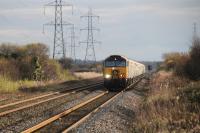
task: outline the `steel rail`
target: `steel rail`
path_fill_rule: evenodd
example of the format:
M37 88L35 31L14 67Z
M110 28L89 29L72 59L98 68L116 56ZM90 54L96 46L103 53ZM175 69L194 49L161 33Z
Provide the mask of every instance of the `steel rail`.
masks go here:
M81 87L84 87L92 85L99 83L100 83L102 82L98 82L96 83L90 84L82 86L81 85L79 86L74 86L76 87L71 86L71 89L61 91L53 92L42 95L35 97L19 101L16 102L3 105L0 106L0 109L6 108L12 106L13 106L27 102L35 100L46 97L53 95L54 95L64 92L68 91L72 91ZM64 87L66 88L70 88L70 86L68 87Z
M88 114L82 118L78 121L73 124L69 127L63 131L62 132L62 133L66 133L70 131L74 128L78 126L78 125L82 123L93 114L95 113L100 109L104 107L112 101L122 93L121 91L120 93L118 93L110 99L98 107Z
M77 105L63 112L48 119L42 122L37 125L35 125L35 126L28 129L22 132L23 133L29 133L34 132L51 123L68 114L74 111L75 110L76 110L93 101L96 99L97 99L108 93L108 91L104 92L92 98L91 99Z
M84 90L88 89L92 87L95 87L102 84L103 83L97 83L99 84L95 84L88 86L80 87L80 89L77 89L71 92L62 94L58 96L51 98L38 102L31 104L20 107L5 111L0 113L0 117L7 115L11 113L19 111L24 109L38 105L46 102L54 100L60 98L64 97L70 94L71 94Z
M12 106L13 106L27 102L35 100L42 98L43 98L54 95L64 92L68 91L72 91L81 87L84 87L97 84L102 82L99 82L95 83L82 86L80 85L81 86L77 86L73 87L73 85L71 89L60 91L50 93L46 94L31 98L19 101L16 102L3 105L0 106L0 109L6 108ZM68 87L70 88L70 86ZM66 86L65 88L67 88Z
M110 92L106 91L88 100L78 104L69 109L65 110L65 111L50 118L24 131L21 133L29 133L36 132L50 124L60 119L61 119L66 116L73 112L74 112L79 109L83 108L88 104L93 102L97 102L94 100L97 100L102 97L109 93ZM104 103L100 103L100 105L91 111L88 111L89 113L82 117L77 121L68 127L62 132L65 133L66 133L70 131L74 128L78 126L79 124L83 122L94 113L98 111L100 109L104 107L125 91L131 88L135 85L140 82L143 77L142 75L140 78L135 80L134 83L129 86L125 89L115 94L111 95L111 97L108 97L109 99L105 101L102 102Z
M141 79L145 78L144 77L142 74L141 78L140 76L138 80L137 78L134 83L133 83L125 89L121 91L110 99L95 109L85 116L78 121L73 124L67 128L63 131L61 132L63 133L67 133L82 123L87 119L93 114L97 112L99 110L104 107L116 98L125 91L128 90L141 81Z

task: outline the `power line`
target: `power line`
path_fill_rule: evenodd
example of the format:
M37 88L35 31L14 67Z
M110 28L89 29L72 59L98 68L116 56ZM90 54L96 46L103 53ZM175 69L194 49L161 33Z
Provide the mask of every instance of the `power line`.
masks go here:
M84 43L88 45L86 47L85 62L91 61L95 61L96 62L95 48L93 47L95 47L94 44L98 43L102 43L100 42L95 40L94 37L94 31L100 31L100 29L93 27L94 19L95 19L99 20L99 16L93 14L92 9L89 9L88 14L84 16L81 16L81 18L86 18L87 20L87 25L89 26L83 29L81 29L81 31L83 30L87 31L87 39L85 41L81 41L80 43Z
M44 7L54 7L55 9L55 16L54 21L52 21L43 25L46 26L44 25L49 26L54 26L54 38L53 55L53 59L62 57L63 58L67 57L66 56L66 48L64 38L64 28L62 27L66 26L71 25L70 23L63 21L63 7L69 6L72 7L72 13L73 11L73 6L67 3L62 1L63 0L56 0L53 2L51 2L45 5Z

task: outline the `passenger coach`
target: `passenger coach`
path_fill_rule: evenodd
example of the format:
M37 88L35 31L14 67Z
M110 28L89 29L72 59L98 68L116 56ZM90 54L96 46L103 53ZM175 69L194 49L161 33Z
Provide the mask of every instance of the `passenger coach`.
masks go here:
M104 82L104 86L109 90L116 90L125 88L132 83L134 78L140 75L145 73L145 66L142 64L135 61L129 59L123 56L119 55L111 55L110 57L106 58L103 64L103 70Z

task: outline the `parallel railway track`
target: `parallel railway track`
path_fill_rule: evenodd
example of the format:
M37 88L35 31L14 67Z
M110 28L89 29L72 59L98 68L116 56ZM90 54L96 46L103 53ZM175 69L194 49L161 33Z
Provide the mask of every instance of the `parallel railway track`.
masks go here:
M8 99L1 99L0 102L3 102L7 100Z
M103 84L98 84L100 85L92 86L88 87L87 89L85 88L78 91L76 91L69 93L71 95L67 95L56 99L51 99L51 101L48 101L41 103L33 105L28 105L24 108L19 108L19 110L14 109L13 113L8 111L7 113L0 117L0 132L21 132L26 129L30 126L34 126L34 125L43 121L67 109L68 109L78 103L82 99L83 101L89 99L95 95L99 94L100 93L105 90L102 85ZM67 93L63 93L64 95Z
M100 108L104 106L110 102L124 91L124 90L120 92L109 92L107 91L100 94L88 100L78 104L71 108L66 110L65 111L54 116L32 127L24 131L23 132L23 133L38 132L60 132L64 132L64 133L68 132L74 128L82 122L91 115L91 114L95 112ZM142 78L142 77L138 79L133 83L133 84L126 88L126 89L130 89L131 88L139 82Z
M32 98L16 102L0 106L0 117L7 115L11 113L13 113L24 109L29 108L33 106L35 106L49 101L59 99L57 98L61 98L73 93L79 92L83 90L89 89L96 86L101 85L102 85L102 82L96 82L98 83L94 83L89 85L81 86L79 86L66 90L59 92L54 92L47 94Z
M46 96L44 95L52 94L52 95L57 93L61 93L69 90L65 89L70 87L69 92L71 89L75 89L81 87L91 85L97 83L97 81L100 82L103 80L99 78L95 78L97 79L89 79L83 80L77 83L76 84L74 80L74 83L68 84L64 82L60 84L62 86L58 87L58 88L56 92L52 89L48 90L51 92L45 93L44 91L44 94L37 94L34 96L35 95L28 96L24 97L26 96L18 96L13 98L15 99L11 98L8 98L0 99L0 111L2 107L3 108L7 106L9 106L16 103L16 104L22 102L26 100L28 101L30 98L30 101L34 99L38 99L36 98L39 97L37 98L45 96L44 97ZM55 88L56 87L57 89L57 86L48 86L51 88ZM93 84L90 84L91 83Z

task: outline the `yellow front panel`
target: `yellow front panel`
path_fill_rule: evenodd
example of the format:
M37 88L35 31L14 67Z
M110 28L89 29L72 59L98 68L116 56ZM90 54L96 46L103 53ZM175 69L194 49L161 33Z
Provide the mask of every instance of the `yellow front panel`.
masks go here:
M105 78L105 75L112 75L113 70L115 70L119 71L119 75L123 75L124 76L120 78L126 78L127 76L128 71L127 73L128 68L126 67L104 67L103 73Z

